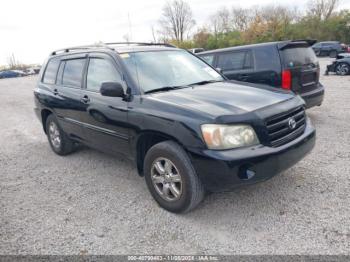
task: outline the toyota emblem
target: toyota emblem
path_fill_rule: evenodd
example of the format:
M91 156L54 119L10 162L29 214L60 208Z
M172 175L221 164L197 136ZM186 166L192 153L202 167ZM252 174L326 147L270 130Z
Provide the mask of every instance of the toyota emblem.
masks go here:
M288 122L288 125L290 129L294 129L295 128L297 123L296 122L294 118L290 118Z

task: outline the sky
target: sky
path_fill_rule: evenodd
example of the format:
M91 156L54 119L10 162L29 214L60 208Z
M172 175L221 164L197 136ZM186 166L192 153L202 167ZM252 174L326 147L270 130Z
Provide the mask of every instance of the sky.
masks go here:
M20 63L36 63L41 64L52 50L78 45L92 44L99 41L108 42L124 41L125 34L131 34L131 41L152 41L152 26L157 26L157 22L161 16L161 12L166 0L145 0L141 1L131 0L79 0L18 0L14 1L2 1L0 11L0 65L7 64L12 53ZM221 7L230 7L235 6L246 7L278 4L296 6L302 10L306 4L305 0L282 1L274 0L187 0L192 9L197 26L208 23L208 17ZM350 0L341 0L339 8L350 8Z

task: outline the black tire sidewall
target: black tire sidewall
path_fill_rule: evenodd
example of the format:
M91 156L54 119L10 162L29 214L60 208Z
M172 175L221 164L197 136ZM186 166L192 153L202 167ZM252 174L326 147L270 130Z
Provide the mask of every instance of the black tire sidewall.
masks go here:
M149 189L153 197L159 205L170 212L179 213L186 211L190 207L192 198L193 190L195 190L194 185L197 181L193 181L194 179L198 179L193 167L185 151L179 149L177 144L173 142L167 143L168 142L163 142L153 147L148 151L144 161L144 173L146 182ZM178 170L181 176L182 182L182 194L179 200L171 201L166 201L159 195L154 187L151 177L151 170L153 162L160 157L167 158L172 161Z
M53 114L51 114L47 117L46 122L46 132L49 143L51 148L56 154L61 155L65 155L71 152L72 150L72 141L67 137L62 129L59 124L56 118ZM51 122L54 122L59 130L60 135L61 143L59 148L57 148L52 144L49 133L49 126Z

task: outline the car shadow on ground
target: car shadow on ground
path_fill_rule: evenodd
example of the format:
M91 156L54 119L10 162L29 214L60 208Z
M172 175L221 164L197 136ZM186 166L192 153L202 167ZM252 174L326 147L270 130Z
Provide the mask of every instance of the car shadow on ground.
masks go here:
M265 215L284 215L288 206L291 202L296 201L295 196L295 190L301 186L301 179L298 173L302 171L301 167L294 167L266 181L251 185L237 188L229 192L215 193L208 194L203 202L194 210L189 213L178 216L183 216L189 219L201 217L201 221L207 221L208 223L216 216L219 218L226 215L230 217L234 214L238 216L253 216L262 213ZM136 186L135 192L141 192L143 198L148 201L152 201L155 209L162 210L152 198L148 191L143 177L139 177L134 163L127 159L117 157L84 147L80 147L75 154L79 155L83 154L87 161L97 161L97 167L100 158L110 163L108 175L112 175L115 184L126 183L130 184L125 187L127 188ZM119 170L122 164L124 169L131 171L127 173L117 174L113 174L113 170ZM206 219L206 213L210 213L210 218ZM211 210L215 210L214 214Z

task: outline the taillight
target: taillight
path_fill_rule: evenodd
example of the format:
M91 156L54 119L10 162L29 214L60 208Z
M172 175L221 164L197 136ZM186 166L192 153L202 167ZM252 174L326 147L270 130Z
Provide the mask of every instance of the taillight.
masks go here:
M290 90L291 88L292 82L291 71L289 70L283 70L282 73L282 87L283 89L287 89Z

